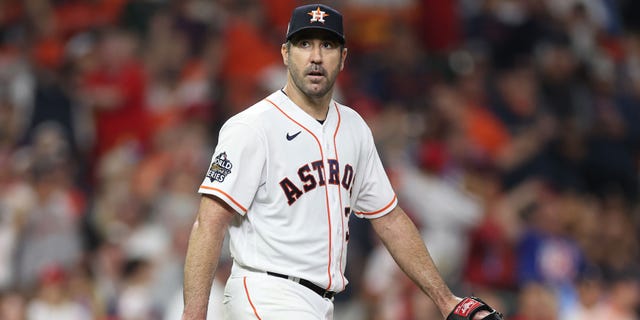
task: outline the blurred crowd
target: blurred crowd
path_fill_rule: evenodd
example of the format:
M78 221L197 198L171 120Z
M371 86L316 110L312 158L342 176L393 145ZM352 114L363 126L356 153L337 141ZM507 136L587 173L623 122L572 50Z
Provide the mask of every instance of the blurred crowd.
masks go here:
M349 52L344 72L338 78L336 99L360 112L372 128L377 145L403 207L416 222L442 275L457 295L477 294L513 320L640 319L640 1L628 0L346 0L324 2L343 12ZM179 319L181 307L182 266L188 237L199 202L198 187L209 164L219 128L227 118L282 86L286 77L279 52L292 8L310 1L287 0L0 0L0 319L93 319L116 320ZM336 298L336 319L406 320L439 319L438 311L398 268L377 241L366 221L353 219L347 270L350 286ZM220 291L231 261L227 253L222 259L213 295L211 319L219 313Z

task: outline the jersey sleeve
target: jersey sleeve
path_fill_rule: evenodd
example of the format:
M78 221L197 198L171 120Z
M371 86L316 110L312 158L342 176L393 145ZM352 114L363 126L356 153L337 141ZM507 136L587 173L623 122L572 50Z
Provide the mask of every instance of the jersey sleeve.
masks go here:
M263 170L266 159L265 142L255 129L244 123L234 122L225 124L220 132L218 142L204 180L197 191L202 194L214 195L222 200L243 216L246 213L254 198L263 177Z
M398 203L397 198L382 163L375 146L371 132L367 127L365 142L363 144L362 156L359 160L361 171L355 182L357 188L354 193L355 196L353 209L356 216L369 219L380 217L385 215L394 209Z

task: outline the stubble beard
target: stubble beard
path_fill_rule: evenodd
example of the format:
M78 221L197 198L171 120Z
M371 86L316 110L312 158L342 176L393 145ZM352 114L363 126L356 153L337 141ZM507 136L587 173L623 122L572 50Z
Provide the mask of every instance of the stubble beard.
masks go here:
M300 91L310 98L321 98L325 96L330 93L334 86L337 75L338 70L334 70L333 69L334 73L324 72L324 77L327 81L323 83L306 83L305 75L307 74L306 70L302 73L296 65L289 61L289 73L292 79L293 83L298 89ZM319 86L318 90L313 88Z

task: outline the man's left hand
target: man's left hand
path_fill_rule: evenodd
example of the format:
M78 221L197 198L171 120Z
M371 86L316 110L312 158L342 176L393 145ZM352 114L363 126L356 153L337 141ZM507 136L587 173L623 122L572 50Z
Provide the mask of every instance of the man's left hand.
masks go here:
M475 297L465 297L458 303L447 317L446 320L503 320L502 314L498 312L479 298Z

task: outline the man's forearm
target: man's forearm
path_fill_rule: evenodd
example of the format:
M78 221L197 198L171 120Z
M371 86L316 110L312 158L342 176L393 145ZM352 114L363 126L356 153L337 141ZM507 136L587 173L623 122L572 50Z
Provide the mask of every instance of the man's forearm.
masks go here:
M209 297L214 276L217 266L226 229L232 217L232 213L224 211L215 200L205 196L202 200L196 221L193 226L190 237L185 261L184 274L184 305L183 320L206 319Z
M445 317L453 308L459 299L453 295L436 268L426 247L417 229L413 223L400 207L396 207L392 212L380 218L371 220L372 226L388 250L402 270L432 299Z

